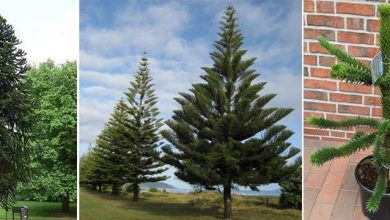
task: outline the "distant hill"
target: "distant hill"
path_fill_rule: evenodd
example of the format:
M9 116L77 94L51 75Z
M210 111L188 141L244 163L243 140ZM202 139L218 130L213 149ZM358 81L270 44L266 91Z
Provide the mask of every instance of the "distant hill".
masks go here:
M169 184L162 182L150 182L146 183L140 184L140 187L143 188L152 188L169 189L175 189L177 188Z

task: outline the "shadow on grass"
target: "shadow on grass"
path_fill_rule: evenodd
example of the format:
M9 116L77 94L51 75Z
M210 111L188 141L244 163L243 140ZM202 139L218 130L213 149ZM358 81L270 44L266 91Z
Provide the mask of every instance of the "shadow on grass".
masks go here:
M132 201L130 198L123 196L113 196L107 193L100 193L93 191L87 191L87 192L103 199L115 200L123 204L123 209L129 209L138 211L161 217L178 217L182 216L184 220L187 217L206 217L223 218L222 213L219 212L217 208L200 208L194 207L188 204L175 201L154 201L147 198L142 198L136 202Z

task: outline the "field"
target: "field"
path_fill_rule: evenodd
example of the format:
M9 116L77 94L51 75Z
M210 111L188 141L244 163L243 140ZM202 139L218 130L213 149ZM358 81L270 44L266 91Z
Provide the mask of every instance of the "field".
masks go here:
M25 205L29 208L29 219L32 220L75 220L77 217L77 205L74 203L70 204L71 209L70 213L65 215L61 213L61 203L53 202L41 202L23 201L19 201L15 206L15 207ZM5 216L5 211L2 209L0 209L0 220L6 219ZM12 212L8 212L8 219L12 219ZM15 214L15 219L20 219L19 214Z
M140 201L136 202L131 201L130 195L116 196L112 196L107 193L103 193L91 192L84 189L80 189L80 220L87 220L101 219L110 220L118 219L145 220L209 220L222 219L222 198L219 194L211 192L183 194L156 192L142 192ZM265 197L255 197L233 196L233 219L239 220L259 220L263 219L270 220L288 220L301 219L301 211L290 209L277 209L278 198L274 197L269 198L269 205L267 206Z

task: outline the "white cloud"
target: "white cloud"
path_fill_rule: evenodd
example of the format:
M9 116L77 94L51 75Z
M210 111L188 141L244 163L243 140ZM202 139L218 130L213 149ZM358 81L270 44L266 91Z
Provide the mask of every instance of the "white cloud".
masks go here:
M189 16L186 10L178 4L172 3L161 5L154 5L149 7L144 10L136 10L134 5L132 4L117 13L116 22L117 24L111 29L103 28L86 27L82 32L81 36L81 40L84 44L83 47L87 47L96 52L104 52L123 51L130 48L134 48L140 52L143 50L150 51L160 47L165 44L165 42L174 37L176 33L182 31L188 21Z
M57 63L62 63L68 60L77 60L78 54L78 0L59 0L55 1L49 0L28 0L30 1L16 0L10 1L4 0L0 0L1 7L0 14L6 18L8 22L14 27L17 37L22 41L21 48L26 50L28 62L36 64L45 61L49 58L53 60Z

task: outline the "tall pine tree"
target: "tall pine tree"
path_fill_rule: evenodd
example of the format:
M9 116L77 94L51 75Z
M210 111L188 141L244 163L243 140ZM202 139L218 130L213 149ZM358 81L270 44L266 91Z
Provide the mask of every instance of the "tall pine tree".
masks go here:
M131 183L131 187L133 192L133 200L137 201L139 197L141 183L150 182L157 182L167 179L167 176L159 175L167 169L160 160L161 152L157 149L160 145L160 139L158 131L162 125L161 121L158 117L159 112L156 106L157 100L153 87L152 80L149 74L148 61L146 57L142 57L135 80L131 82L128 91L125 93L126 99L122 99L117 105L109 121L98 137L95 148L91 152L89 156L83 162L82 170L83 182L91 184L93 188L98 187L100 189L102 184L112 184L112 194L118 194L120 186L126 183Z
M242 49L243 37L238 27L234 7L228 6L220 28L220 39L214 43L216 50L209 55L214 63L212 67L204 67L205 75L201 76L203 83L194 84L189 93L180 93L181 97L175 99L182 107L174 112L174 116L165 123L171 128L162 132L163 137L167 139L175 149L168 145L163 147L164 156L163 161L177 168L175 175L180 179L191 184L200 185L208 189L223 188L224 218L231 218L232 214L231 199L231 190L238 186L248 186L254 190L258 190L259 185L278 182L292 174L299 167L299 162L289 164L287 160L292 158L300 152L297 148L290 148L291 144L286 140L294 134L284 126L275 124L294 110L283 108L266 108L265 105L277 95L271 94L262 96L258 93L263 89L266 83L255 83L254 81L259 75L251 68L256 58L242 59L247 51Z
M132 137L128 154L128 163L129 171L126 179L132 184L133 196L133 200L136 201L139 199L140 185L141 183L150 182L157 182L167 179L167 177L159 174L167 170L164 165L160 160L161 151L157 151L160 144L159 128L162 126L161 119L158 118L159 112L156 106L157 102L157 98L153 88L152 79L149 74L148 61L145 55L141 59L137 74L135 77L135 81L130 82L131 86L125 94L127 99L127 109L129 116L129 121L128 128Z
M30 127L25 115L31 107L29 104L25 80L25 74L28 69L24 51L18 48L20 41L16 38L13 27L0 15L0 206L8 210L14 201L16 187L18 182L28 180L28 161L29 157L28 140L27 135Z

